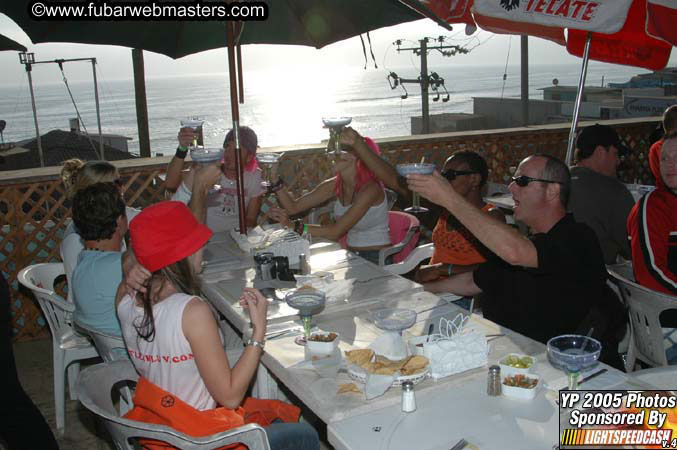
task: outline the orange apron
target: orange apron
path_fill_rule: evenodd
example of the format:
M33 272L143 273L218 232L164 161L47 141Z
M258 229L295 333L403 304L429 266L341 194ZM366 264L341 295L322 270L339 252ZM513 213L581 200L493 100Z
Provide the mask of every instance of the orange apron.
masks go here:
M187 435L198 437L208 436L249 423L256 423L262 426L270 425L276 418L286 422L298 422L300 415L300 408L277 400L267 400L251 398L246 398L242 405L234 410L223 407L201 411L196 409L184 402L176 396L162 389L141 376L137 385L134 397L134 408L123 417L131 420L167 426ZM141 442L143 449L156 450L175 449L171 445L155 440L146 439ZM247 448L239 443L222 448L244 450Z

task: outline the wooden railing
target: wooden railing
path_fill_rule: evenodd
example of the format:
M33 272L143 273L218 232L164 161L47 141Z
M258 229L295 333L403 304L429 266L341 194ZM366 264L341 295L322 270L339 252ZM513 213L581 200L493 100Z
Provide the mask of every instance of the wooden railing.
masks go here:
M0 268L10 283L12 298L13 327L16 341L43 337L47 332L44 320L31 294L18 286L17 274L22 268L35 263L60 261L59 246L64 231L70 220L70 207L59 176L60 166L0 173ZM511 175L510 167L515 166L526 156L536 153L544 153L564 158L568 135L568 125L559 124L536 127L491 130L383 139L378 140L383 156L392 163L420 161L422 157L440 167L448 156L458 150L472 150L478 152L487 160L490 170L490 182L506 183ZM125 197L128 204L140 208L165 199L162 176L169 161L169 156L112 162L118 167L125 185ZM285 151L279 167L281 175L296 194L312 188L331 175L331 165L326 157L323 146L266 148L260 151ZM653 178L649 170L647 154L649 145L648 138L658 123L658 118L652 120L621 120L603 122L615 127L631 151L619 176L625 182L638 181L645 184L653 184Z

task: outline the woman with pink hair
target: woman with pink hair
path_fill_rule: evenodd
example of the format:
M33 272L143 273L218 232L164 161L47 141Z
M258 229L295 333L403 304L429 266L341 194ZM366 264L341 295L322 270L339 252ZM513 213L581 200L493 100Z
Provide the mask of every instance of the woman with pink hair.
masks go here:
M304 226L311 236L337 241L347 234L347 249L377 264L379 250L390 245L387 198L382 184L360 159L355 156L353 147L347 147L347 151L342 151L335 156L333 170L336 175L321 183L313 190L297 199L293 198L284 188L284 182L280 179L274 186L273 190L283 208L272 208L269 214L272 218L287 226L293 226L288 216L293 216L334 199L334 210L335 222L327 225L304 225L298 222L295 230L300 233L304 231ZM360 139L355 139L354 145L366 146L376 154L381 154L377 144L368 137L363 138L358 135Z
M183 172L183 160L187 153L187 147L192 141L195 136L195 131L187 127L181 129L178 136L179 146L174 157L168 167L165 188L176 191L171 199L190 205L194 213L206 210L206 217L198 218L214 232L227 231L239 228L239 221L237 201L235 148L233 130L228 131L223 144L224 154L220 164L220 176L212 184L216 185L217 189L211 189L207 195L205 208L193 205L191 201L194 181L196 177L196 170L195 166L188 171ZM261 171L258 166L256 156L258 141L256 133L250 128L246 126L240 126L240 139L244 169L243 174L245 205L245 222L248 229L255 226L262 202ZM212 176L211 172L206 175Z

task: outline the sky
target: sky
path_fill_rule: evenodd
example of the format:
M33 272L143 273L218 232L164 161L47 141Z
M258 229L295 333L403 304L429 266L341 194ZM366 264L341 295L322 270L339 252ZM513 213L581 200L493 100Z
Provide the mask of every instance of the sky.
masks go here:
M436 52L431 52L429 59L431 65L442 64L492 65L509 63L520 64L520 39L516 36L497 35L480 30L470 37L465 35L465 25L457 25L450 33L427 18L419 21L381 29L370 33L374 54L379 67L395 67L410 66L414 58L410 52L398 53L393 43L397 39L404 39L406 44L414 44L423 37L435 38L440 35L450 37L449 43L474 47L469 54L446 58ZM297 66L314 65L361 68L365 62L360 41L357 37L330 45L320 50L308 47L296 46L249 45L243 47L243 70L273 69L290 64ZM32 45L27 35L7 16L0 14L0 33L25 45L38 61L65 58L96 57L99 71L109 80L133 78L132 70L131 49L122 47L56 43ZM216 49L174 60L166 56L144 51L146 77L185 76L203 73L224 73L227 69L227 58L225 49ZM531 38L529 42L530 64L575 63L581 60L567 53L565 48L541 39ZM0 65L2 69L2 84L26 84L25 68L20 63L16 52L0 52ZM67 66L67 78L73 81L92 80L91 66L87 63L72 63ZM58 69L44 66L34 68L33 75L35 83L52 83L61 81ZM677 52L672 52L671 65L677 65ZM417 67L419 61L413 61Z

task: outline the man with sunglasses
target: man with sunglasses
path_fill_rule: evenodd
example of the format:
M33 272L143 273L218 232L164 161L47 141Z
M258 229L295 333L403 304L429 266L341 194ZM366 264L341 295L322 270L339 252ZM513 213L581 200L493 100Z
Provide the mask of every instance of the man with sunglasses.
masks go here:
M470 204L440 175L411 175L407 177L409 187L431 201L445 207L497 256L473 271L456 275L436 283L435 289L466 296L483 293L482 309L485 317L542 343L557 335L576 333L587 334L592 327L594 336L602 340L604 351L602 358L605 362L618 366L622 365L617 353L618 334L624 332L624 313L620 304L606 284L607 275L599 244L593 231L586 224L577 223L566 211L570 182L569 170L560 160L547 155L533 155L521 162L509 187L515 202L514 217L530 227L531 234L528 238L512 227L497 221Z
M628 152L614 129L604 125L596 124L585 128L577 136L575 156L576 165L571 168L571 194L568 206L577 221L587 224L594 230L598 238L606 264L615 264L619 255L628 260L631 259L630 245L627 237L626 224L627 218L634 204L634 199L626 186L617 179L616 171L621 157Z

